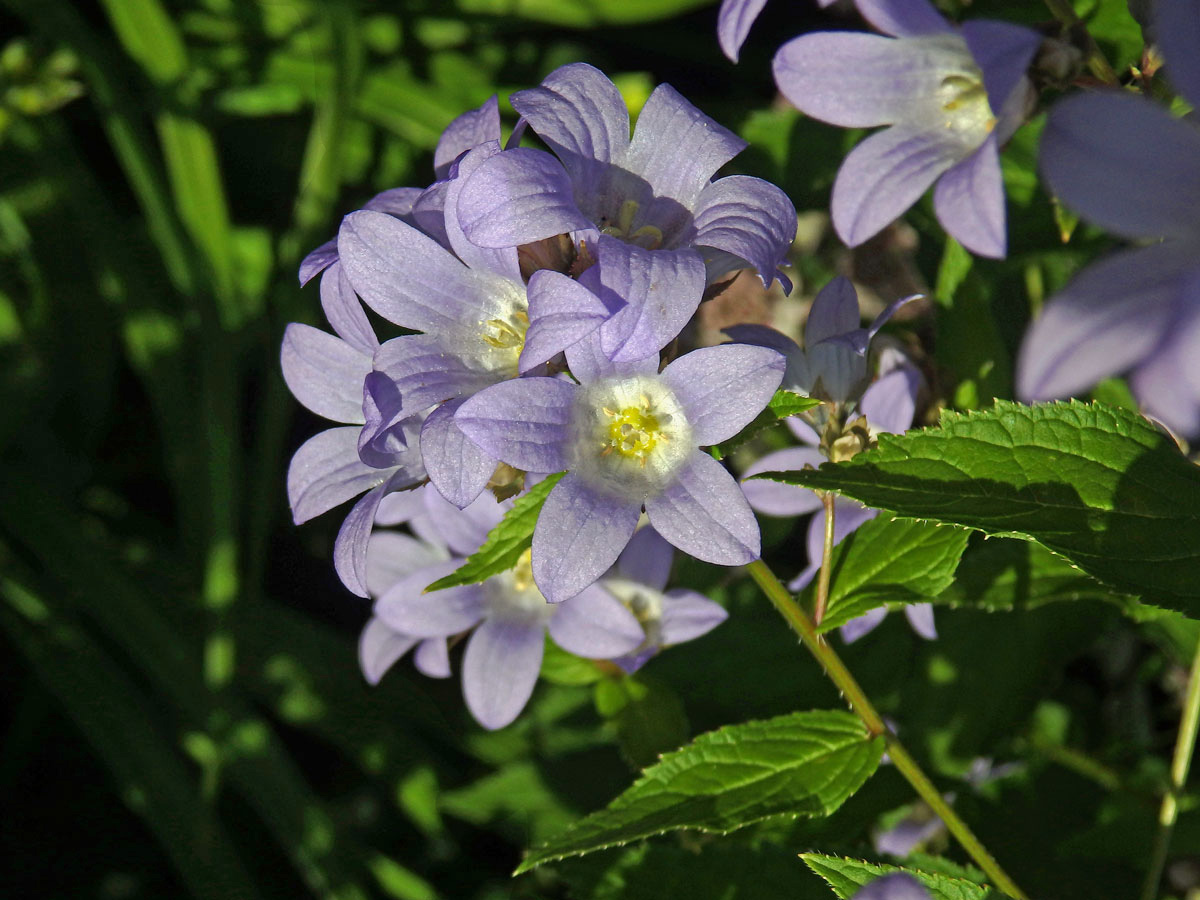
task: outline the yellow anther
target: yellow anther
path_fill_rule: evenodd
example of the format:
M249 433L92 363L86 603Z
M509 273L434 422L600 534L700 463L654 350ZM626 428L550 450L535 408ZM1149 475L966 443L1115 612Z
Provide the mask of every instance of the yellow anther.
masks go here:
M662 436L659 419L650 412L648 403L645 409L634 406L623 409L616 414L605 407L604 411L613 421L607 426L607 438L601 455L605 456L615 450L621 455L627 457L639 457L643 468L648 455Z

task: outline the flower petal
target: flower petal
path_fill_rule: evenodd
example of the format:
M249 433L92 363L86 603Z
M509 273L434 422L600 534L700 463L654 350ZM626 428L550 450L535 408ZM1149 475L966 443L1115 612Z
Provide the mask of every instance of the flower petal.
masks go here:
M619 363L643 359L659 351L677 337L693 316L703 295L706 277L705 267L699 253L693 249L649 251L609 237L601 237L597 249L596 277L599 285L596 293L607 308L615 310L600 330L600 347L607 357Z
M707 454L697 451L681 471L675 483L660 495L647 500L646 511L654 528L673 545L698 559L722 565L739 565L751 562L761 554L760 529L741 489L722 465Z
M301 287L305 286L310 280L338 259L337 240L333 238L313 250L301 261L298 274Z
M810 348L829 338L849 333L857 329L861 320L858 297L852 282L843 276L837 276L827 283L816 295L805 324L805 344Z
M871 127L928 118L930 109L941 109L942 84L947 75L960 73L966 64L973 67L967 48L960 40L931 41L910 41L857 32L816 32L792 39L779 49L773 63L774 78L785 97L805 114L841 127Z
M1166 63L1166 75L1171 84L1194 106L1200 106L1200 58L1197 54L1197 49L1200 45L1200 9L1193 0L1158 0L1155 6L1155 37Z
M384 343L375 354L373 364L376 372L390 380L399 396L398 414L412 415L440 402L460 396L473 394L495 382L495 374L473 368L458 355L447 349L445 341L431 335L404 335Z
M465 153L484 142L501 140L498 97L494 95L477 108L464 113L455 118L443 132L438 141L434 153L434 170L437 180L445 179L452 163Z
M353 347L367 354L372 354L379 345L379 341L348 278L342 270L340 262L335 261L323 274L320 284L320 297L324 313L337 335Z
M366 581L367 570L366 557L368 544L373 528L375 512L391 483L390 479L367 492L354 506L341 525L334 546L334 563L335 569L344 586L359 597L369 597Z
M512 247L593 226L576 207L570 178L560 162L546 152L525 148L515 148L498 154L485 162L467 178L458 196L458 220L468 240L483 247L497 248Z
M615 362L602 350L600 328L589 333L566 349L566 358L571 373L581 382L585 384L607 376L637 374L656 374L659 366L659 355L657 351L641 359Z
M679 644L699 637L707 633L728 618L728 612L717 603L694 591L686 589L673 589L665 594L660 625L660 637L664 645Z
M694 209L699 196L717 170L746 147L746 142L699 110L668 84L660 84L652 92L640 114L624 167L645 180L652 189L654 198L646 217L666 231L676 227L676 216Z
M1151 101L1122 92L1079 94L1057 103L1051 111L1041 139L1040 168L1050 188L1083 219L1128 238L1196 235L1200 228L1196 211L1200 206L1200 127L1177 119Z
M420 643L414 655L414 665L420 672L428 677L437 678L448 678L451 674L447 640L443 638L429 638Z
M412 215L414 206L425 192L425 189L410 187L400 187L381 191L364 204L363 209L383 212L406 221L410 225L415 224L407 219Z
M535 527L532 544L532 568L536 584L549 602L558 603L577 595L602 576L617 559L635 530L640 514L639 505L605 497L590 490L573 473L568 473L551 491L544 504Z
M720 46L724 54L734 63L738 62L740 50L753 24L766 4L766 0L723 0L718 13L717 35Z
M926 131L915 131L897 124L862 141L844 160L836 178L831 199L831 209L835 230L847 246L857 246L876 234L907 210L939 176L963 157L962 148L951 140Z
M931 895L914 877L902 872L895 872L876 879L855 893L854 900L931 900ZM917 2L917 0L906 0L906 2ZM866 0L859 0L860 6Z
M574 182L585 190L598 187L594 180L603 177L603 168L596 165L610 163L618 165L623 163L630 139L630 124L628 110L619 90L600 70L584 63L574 63L557 68L536 88L517 92L510 97L512 105L560 159Z
M527 377L496 384L476 394L465 402L456 412L456 423L463 433L489 455L525 471L548 473L563 471L568 467L566 448L571 409L575 387L568 382L548 377Z
M695 212L695 244L725 251L744 260L757 270L764 285L769 287L776 277L779 266L783 265L796 234L797 222L795 208L781 189L761 179L748 176L733 175L719 179L706 187L700 195Z
M446 637L462 632L472 627L483 617L486 606L486 594L480 584L462 585L426 593L424 589L437 580L455 571L464 561L460 558L452 558L416 570L392 585L375 603L374 614L395 630L421 638Z
M859 405L859 410L866 418L873 432L902 433L911 427L915 411L915 402L921 379L919 371L910 366L904 366L888 373L872 384L864 393Z
M549 632L554 641L566 651L582 658L597 659L610 659L631 652L643 642L645 634L637 619L619 600L598 584L593 584L556 607L548 625Z
M528 284L529 324L520 358L519 368L522 374L552 358L593 331L608 319L612 312L602 299L575 280L563 274L549 270L540 270L533 273Z
M620 576L659 591L666 587L674 557L674 551L670 544L649 525L637 530L617 560L617 571Z
M990 106L997 113L1002 109L1012 93L1019 87L1043 39L1037 31L1012 23L993 20L974 20L962 24L961 32L968 48L982 72Z
M938 220L946 230L969 250L978 255L990 258L1004 258L1007 247L1005 202L996 134L992 133L974 153L952 167L938 180L934 193L934 206Z
M1191 437L1200 434L1200 353L1196 352L1200 344L1200 267L1186 279L1179 304L1177 317L1164 339L1130 377L1130 385L1144 412L1161 421L1177 433Z
M300 524L386 481L390 474L388 470L370 467L360 461L357 444L360 428L351 426L329 429L319 433L306 441L293 455L288 469L287 490L295 524Z
M856 0L856 4L861 15L873 26L884 33L896 36L912 36L954 32L953 28L928 0Z
M735 342L771 348L782 354L787 362L780 388L808 396L813 384L813 378L806 354L793 339L770 327L764 325L749 324L726 327L723 332Z
M282 344L280 361L284 379L292 393L306 408L319 415L337 422L362 424L364 420L362 405L363 382L371 367L371 357L339 338L307 325L293 322L287 326Z
M448 185L446 191L444 217L447 239L452 250L471 269L491 272L517 284L523 284L516 246L488 249L475 244L466 238L458 217L458 200L469 176L487 160L502 152L497 141L490 141L468 151L455 165L455 177Z
M844 642L848 644L855 642L876 628L883 621L887 614L887 607L880 606L849 620L838 629Z
M733 436L753 420L772 398L783 377L786 362L779 353L768 348L739 344L723 344L695 350L676 359L663 370L661 376L677 397L692 428L693 437L699 446L709 446Z
M447 557L446 552L441 548L399 532L379 531L372 534L368 542L367 557L366 582L369 595L379 597L400 580L421 568L444 561Z
M457 333L464 327L477 328L480 308L489 300L494 276L487 273L476 273L466 267L448 251L414 228L384 213L360 210L349 215L343 220L338 240L341 262L354 288L369 306L387 319L406 328L442 335L446 332Z
M453 400L445 403L429 414L422 427L420 444L423 463L432 483L446 500L460 509L469 505L484 491L496 467L497 460L483 451L460 430L454 417L463 400Z
M476 551L484 542L490 530L498 524L512 504L508 502L499 503L490 492L483 493L467 507L457 508L446 500L436 489L423 492L424 510L432 521L439 541L447 546L453 554L465 557Z
M1018 361L1016 377L1017 393L1027 401L1055 399L1082 391L1101 379L1137 366L1159 345L1174 320L1176 306L1189 273L1195 266L1194 248L1170 242L1121 252L1088 266L1052 298L1025 334Z
M419 639L394 631L377 618L371 617L361 633L358 648L359 663L365 679L370 685L377 685L391 666L417 643Z
M782 517L803 515L821 508L822 503L815 493L810 489L765 479L756 479L751 477L762 472L787 471L799 471L808 466L816 468L827 460L816 448L798 447L769 453L755 462L743 473L741 487L752 508L766 515Z
M914 631L921 637L927 640L933 640L937 638L937 634L932 603L927 602L906 605L904 609L905 615Z
M510 724L519 714L529 700L536 682L544 650L544 631L540 624L489 618L475 630L468 642L463 659L463 691L467 706L473 716L485 729L494 730Z

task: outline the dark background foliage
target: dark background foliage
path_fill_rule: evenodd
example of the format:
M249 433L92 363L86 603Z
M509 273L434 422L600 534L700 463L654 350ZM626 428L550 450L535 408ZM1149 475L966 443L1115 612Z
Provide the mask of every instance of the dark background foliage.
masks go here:
M1013 252L1005 263L972 262L946 243L926 206L856 255L843 251L821 222L833 174L855 136L802 118L776 98L768 62L782 39L813 27L859 27L847 11L773 0L735 68L715 45L715 6L702 0L470 0L387 3L300 0L2 0L0 16L0 702L0 893L7 897L206 898L807 897L829 896L795 855L809 849L876 859L869 836L904 815L913 795L887 767L829 820L769 822L728 837L677 834L509 879L523 848L610 800L659 752L713 727L802 708L839 708L839 698L748 582L702 564L680 564L676 575L729 606L729 624L654 661L635 683L584 684L569 664L540 684L530 707L514 726L489 735L465 714L457 682L424 680L403 662L374 690L358 673L354 640L370 609L340 586L329 562L337 514L294 528L282 486L290 452L322 425L289 398L276 366L283 325L320 319L315 285L299 290L294 273L302 255L334 233L340 216L385 187L427 184L436 136L457 113L536 82L557 65L582 58L614 75L634 108L663 80L753 144L730 168L780 182L810 224L794 261L804 291L841 270L879 287L932 285L935 302L902 329L933 380L937 400L965 408L1011 392L1011 358L1031 310L1105 241L1085 231L1063 246L1051 203L1035 183L1036 119L1006 152ZM938 642L921 643L895 615L845 657L998 858L1038 897L1087 898L1132 895L1144 864L1194 630L1176 619L1138 625L1096 600L1009 611L941 610ZM1114 63L1127 66L1141 55L1141 33L1122 3L1078 3ZM804 564L787 523L767 523L768 556L787 575ZM1174 884L1187 888L1189 854L1200 854L1200 826L1185 814L1176 833ZM1037 2L982 0L971 11L1038 24L1049 17ZM984 787L963 779L979 757L1018 766ZM942 837L929 848L963 861Z

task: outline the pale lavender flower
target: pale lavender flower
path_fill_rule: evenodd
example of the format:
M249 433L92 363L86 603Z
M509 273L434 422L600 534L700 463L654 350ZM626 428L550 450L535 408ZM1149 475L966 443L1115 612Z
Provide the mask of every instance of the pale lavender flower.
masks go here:
M1162 241L1121 251L1086 268L1049 301L1024 338L1017 369L1017 393L1027 401L1046 400L1079 393L1105 377L1129 372L1131 389L1146 411L1183 435L1200 435L1200 214L1200 128L1194 120L1178 120L1151 100L1116 91L1073 96L1052 108L1041 142L1041 170L1051 190L1084 219L1128 239ZM1196 65L1200 34L1200 6L1181 0L1162 0L1156 8L1157 35L1173 85L1192 105L1200 105L1200 65Z
M760 513L775 516L794 516L816 513L808 527L806 541L809 565L789 583L790 590L799 591L809 584L819 570L824 548L825 513L822 502L811 489L752 477L763 472L801 470L807 467L815 468L827 460L819 449L819 436L809 425L793 417L787 420L791 430L806 445L767 454L746 469L742 487L752 507ZM903 366L883 375L863 393L859 407L872 433L903 433L911 426L915 410L915 400L920 384L920 374L910 366ZM848 498L836 497L834 503L834 544L838 543L879 512ZM879 607L851 620L841 627L840 632L847 644L857 640L875 628L887 614L886 607ZM932 606L928 603L906 604L903 611L915 632L925 639L937 638Z
M548 495L534 531L532 566L537 585L550 602L560 602L591 586L616 560L632 536L644 505L654 529L674 546L702 560L730 566L748 563L760 555L760 536L757 523L737 483L718 461L698 449L728 439L749 423L771 398L783 374L784 360L773 350L737 344L699 349L676 359L658 374L658 356L619 365L608 360L592 337L567 350L567 361L580 386L556 378L529 377L496 385L464 402L456 417L460 428L485 451L518 468L532 472L567 472Z
M863 243L908 209L935 181L934 206L941 225L967 248L981 256L1002 257L1006 254L1006 217L998 149L1023 121L1031 88L1025 73L1041 40L1035 32L1010 23L976 20L957 27L944 20L927 0L858 0L859 10L870 23L889 36L843 32L822 32L804 35L785 44L775 56L774 71L778 87L795 106L812 117L843 127L890 126L861 142L844 160L833 187L831 210L835 231L850 247Z
M722 0L718 15L718 40L724 54L733 62L738 62L740 51L755 21L761 13L768 0ZM827 7L836 0L818 0L820 7Z
M612 661L629 673L634 672L665 647L695 639L707 633L728 618L728 613L719 604L692 590L681 588L666 590L674 553L672 546L649 525L636 532L618 558L617 564L595 585L619 600L632 613L642 626L645 636L641 644L628 654Z
M877 879L864 886L853 895L851 900L932 900L930 893L921 883L907 873L901 872L894 872Z
M596 68L578 62L553 71L538 88L512 94L513 107L558 157L530 148L516 148L490 159L471 176L458 200L458 214L468 239L483 247L500 248L528 244L568 232L591 247L603 235L650 249L691 250L706 265L708 281L747 265L757 269L766 285L773 281L795 234L795 209L780 189L758 178L734 175L712 181L713 174L746 146L745 142L691 105L668 84L658 85L644 106L631 139L628 108L614 84Z
M367 596L366 575L367 544L377 507L388 492L416 484L426 476L419 445L419 420L393 421L382 414L376 400L370 353L354 344L307 325L292 323L286 329L281 352L281 367L285 381L295 397L313 413L347 425L320 432L303 444L292 457L287 476L288 498L297 525L366 492L345 519L334 545L335 570L347 588L360 596Z
M373 616L360 640L360 656L367 679L377 681L392 663L419 642L415 664L426 674L444 678L450 672L445 640L469 632L463 657L463 693L469 711L484 728L498 729L512 722L528 702L540 671L546 631L560 647L581 657L599 659L623 656L638 647L645 637L635 616L611 594L594 586L558 606L548 604L533 582L528 550L515 568L482 582L426 593L427 586L458 568L464 560L441 547L402 535L380 532L372 537L371 556L372 595L376 597ZM461 511L443 502L435 526L461 537L496 519L511 503L499 504L487 493ZM447 522L460 516L463 522Z
M886 307L867 328L862 328L857 293L849 279L838 275L820 290L814 300L805 325L805 347L801 347L789 337L769 327L760 325L739 325L725 329L725 333L736 341L772 348L783 354L788 363L781 387L786 390L839 404L854 403L869 383L867 354L871 340L898 309L921 295L912 295L895 301Z

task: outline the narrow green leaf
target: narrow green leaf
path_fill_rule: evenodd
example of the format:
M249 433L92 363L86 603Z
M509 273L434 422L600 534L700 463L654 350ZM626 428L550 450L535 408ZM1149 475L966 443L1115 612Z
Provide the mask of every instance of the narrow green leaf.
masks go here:
M818 630L828 631L886 602L922 602L930 600L950 586L970 534L967 529L883 516L868 521L835 547L828 607ZM807 592L812 593L815 589L811 584Z
M798 414L818 406L821 401L781 389L777 391L765 408L744 428L738 434L727 440L709 448L710 453L715 459L720 460L764 429L777 423L790 416Z
M561 835L529 853L516 872L524 872L550 861L588 853L679 828L724 833L773 816L831 815L876 769L883 750L882 738L870 738L861 722L848 712L816 711L789 714L765 721L729 726L701 736L683 749L666 755L605 809L580 820Z
M811 870L826 881L838 897L847 900L865 885L885 875L897 872L905 872L920 882L929 892L933 900L1003 900L1005 895L986 885L942 874L897 866L877 864L815 853L801 853L801 857Z
M880 435L879 446L844 463L772 476L782 481L843 493L870 505L893 510L900 515L963 525L994 534L1023 537L1040 542L1107 584L1193 614L1200 614L1200 584L1194 576L1200 563L1200 469L1185 458L1171 440L1142 417L1118 408L1075 401L1029 407L999 400L991 410L962 414L944 411L940 426L902 435Z
M138 62L153 82L161 84L176 80L185 72L188 62L185 48L180 35L171 18L158 0L102 0L112 25L121 43L132 58Z
M463 13L515 17L557 25L582 28L606 24L631 24L669 18L705 4L709 0L457 0L457 6Z
M459 569L428 586L426 592L439 590L450 587L481 582L494 575L512 568L525 550L529 548L538 516L548 494L564 473L559 473L547 477L523 496L519 497L501 522L492 529L481 548L470 556Z
M175 202L180 218L206 261L218 302L222 325L230 331L242 324L242 315L234 295L233 246L228 209L214 141L209 131L194 118L165 112L158 119L158 129Z

